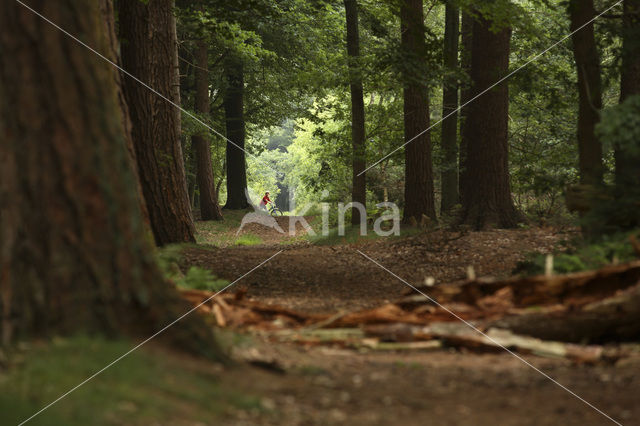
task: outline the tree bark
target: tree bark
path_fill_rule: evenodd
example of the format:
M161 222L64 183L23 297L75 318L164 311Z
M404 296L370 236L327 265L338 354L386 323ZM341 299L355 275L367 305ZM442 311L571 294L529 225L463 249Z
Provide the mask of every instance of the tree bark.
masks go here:
M470 79L471 77L471 65L473 18L469 12L463 10L461 22L461 68ZM463 181L465 174L468 143L466 137L469 133L464 131L465 126L467 122L468 109L465 105L460 112L460 133L459 174L459 200L463 199L463 192L466 185ZM470 81L462 84L460 92L460 105L464 105L472 98L472 84Z
M346 19L346 28L347 32L346 39L349 62L349 74L351 101L352 156L352 202L359 203L366 207L366 176L364 172L366 167L365 116L363 86L359 61L360 57L360 47L358 21L358 6L356 0L344 0ZM359 209L352 209L352 224L357 225L367 218L361 218Z
M403 221L407 223L415 222L420 223L423 215L436 220L435 210L432 169L430 132L425 132L416 138L416 136L427 129L429 125L429 100L427 88L424 82L424 73L418 70L425 69L427 48L424 36L423 7L423 0L406 0L401 3L400 15L401 21L401 49L407 63L403 71L404 114L404 131L405 141L413 140L405 146L405 201Z
M492 89L467 106L466 122L464 128L467 154L463 174L462 221L480 229L486 226L515 227L521 218L513 204L511 195L508 165L508 86L506 82ZM492 22L480 16L473 22L471 73L473 96L494 84L508 72L511 30L507 28L497 29L492 28Z
M210 141L207 137L205 128L201 134L196 134L192 136L192 142L196 159L196 176L199 189L200 199L201 220L222 220L222 215L215 191L211 154ZM195 101L195 111L204 116L209 114L209 90L208 67L208 47L205 39L197 41L196 53L195 84L196 84Z
M130 116L123 89L122 75L117 68L113 68L112 73L116 86L121 113L127 149L130 157L132 168L136 176L136 188L139 195L140 206L145 224L149 229L151 235L150 221L143 194L138 171L135 150L131 133L132 127ZM119 41L116 34L116 27L114 6L112 0L99 0L100 9L105 27L105 32L109 39L109 54L107 55L112 62L121 65L122 63L119 53Z
M187 191L180 135L180 110L130 78L123 76L123 86L132 122L132 133L142 188L156 244L160 245L183 242L195 242L194 228ZM120 34L122 38L122 56L124 68L167 98L179 104L176 31L172 0L154 0L146 4L139 1L119 1Z
M572 37L574 57L576 64L578 79L579 107L577 137L578 141L580 181L584 184L595 185L601 185L603 176L602 146L595 133L595 127L601 118L599 114L602 107L600 61L595 39L593 22L574 33ZM576 30L595 17L595 12L593 0L570 0L569 9L571 32Z
M243 209L249 206L245 193L247 187L246 168L246 162L244 149L245 145L244 93L244 69L241 59L231 56L225 61L225 70L228 86L224 96L224 104L227 138L234 142L235 146L227 141L226 155L227 173L227 199L224 209Z
M628 97L640 95L640 0L625 0L623 16L623 37L620 103L624 102ZM628 188L640 188L640 157L616 146L615 153L616 183L621 189Z
M108 334L150 334L188 310L173 287L165 281L156 266L145 237L134 172L129 155L116 83L110 65L15 2L1 2L0 7L0 55L13 60L0 62L0 162L0 282L0 314L3 320L2 334L5 343L17 337L40 336L81 332ZM89 2L32 0L29 5L73 34L82 34L84 42L102 52L108 52L113 34L107 35L99 2ZM200 317L196 315L186 318L164 334L183 347L217 353L211 334Z
M446 78L443 82L443 117L453 114L442 122L442 131L441 142L444 158L441 175L441 212L447 212L458 203L458 136L457 132L458 120L458 114L454 113L458 107L458 85L457 78ZM460 17L460 12L453 0L449 0L446 4L445 15L444 58L445 71L455 72L458 67L458 49Z

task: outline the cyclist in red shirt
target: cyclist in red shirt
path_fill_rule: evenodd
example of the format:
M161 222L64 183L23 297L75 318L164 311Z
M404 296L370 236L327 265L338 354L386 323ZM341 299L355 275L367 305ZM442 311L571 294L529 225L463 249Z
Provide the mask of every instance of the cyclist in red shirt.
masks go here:
M269 197L269 192L267 191L262 199L260 203L260 208L266 210L268 209L266 207L267 203L271 203L271 201Z

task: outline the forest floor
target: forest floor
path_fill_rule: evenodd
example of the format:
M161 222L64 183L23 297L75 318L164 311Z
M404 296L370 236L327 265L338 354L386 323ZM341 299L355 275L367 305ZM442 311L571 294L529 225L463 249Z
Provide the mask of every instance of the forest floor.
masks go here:
M301 344L278 340L258 330L217 329L218 336L239 363L227 368L162 348L150 342L34 419L33 424L102 425L397 425L610 425L611 421L506 351L483 352L446 348L400 350L352 349L336 344ZM181 247L181 270L198 265L230 283L279 251L278 255L226 291L246 290L246 298L303 312L330 314L375 307L406 294L409 287L359 254L358 249L410 283L420 285L428 276L438 285L464 280L471 265L477 276L509 277L518 261L531 251L549 252L574 236L575 230L549 228L464 232L403 230L402 236L385 238L361 237L350 231L345 237L307 237L301 231L291 237L252 223L236 235L242 212L227 212L225 223L197 222L198 244ZM133 342L78 338L31 344L5 359L0 351L0 424L16 424L125 352ZM622 424L639 424L640 356L631 356L613 363L580 365L565 359L519 354L526 360ZM283 216L278 223L285 229L290 219Z
M257 371L251 367L239 372L235 382L259 396L265 411L238 410L227 420L231 424L313 425L317 424L556 425L590 425L609 423L608 419L507 352L481 354L449 349L397 351L352 350L330 345L310 346L274 341L258 333L250 333L233 349L238 357L267 359L279 367L274 371ZM414 231L403 237L381 238L348 236L317 238L283 235L259 225L251 225L223 242L206 239L206 224L199 224L202 243L215 244L206 248L192 247L183 250L182 267L197 266L211 270L219 277L232 281L277 252L277 256L239 282L230 291L246 289L248 298L306 313L336 314L374 307L394 300L407 293L406 285L361 255L358 250L368 255L411 284L420 285L429 276L437 283L452 283L466 278L470 266L477 276L510 277L518 261L532 251L549 252L574 236L575 230L540 228L476 232ZM640 389L640 359L635 357L613 365L579 366L568 361L526 355L526 359L574 392L623 424L634 424L640 415L636 394ZM233 238L242 239L244 234L252 235L253 246L233 244ZM287 229L289 217L278 218L283 229Z

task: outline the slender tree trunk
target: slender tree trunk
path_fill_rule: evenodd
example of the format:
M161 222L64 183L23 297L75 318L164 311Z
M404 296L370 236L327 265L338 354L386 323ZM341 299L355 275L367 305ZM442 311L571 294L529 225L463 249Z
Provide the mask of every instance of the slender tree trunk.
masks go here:
M470 79L471 77L471 65L473 18L469 12L464 11L462 14L461 33L461 68ZM466 185L463 181L465 174L468 142L466 137L469 133L464 130L467 121L468 109L465 105L460 112L460 143L459 166L459 199L463 199L463 192ZM464 105L472 98L472 83L469 81L463 84L460 91L460 106Z
M358 21L358 6L356 0L344 0L346 16L346 25L347 33L346 38L349 61L349 74L351 98L351 108L352 114L351 118L352 138L352 201L360 203L366 207L366 177L364 171L366 167L365 126L365 113L363 96L363 87L359 60L360 56L360 47ZM360 218L359 209L352 209L352 224L356 225L366 218Z
M132 132L141 184L155 239L158 245L181 242L194 242L194 227L188 198L180 136L180 110L130 78L123 76L123 86L132 121ZM177 48L173 0L154 0L146 4L139 1L119 1L120 34L122 38L122 56L124 68L162 94L179 104L178 70L176 63Z
M244 69L241 60L235 57L229 57L225 62L225 70L228 86L224 96L224 102L227 136L236 146L228 142L226 150L227 178L227 199L224 209L243 209L249 206L245 193L247 187L246 168L246 162L244 149L245 145L244 93Z
M593 22L578 31L572 36L574 56L578 75L579 109L577 137L579 152L579 167L581 184L598 185L602 183L603 174L602 151L602 146L595 134L595 127L601 118L599 114L602 107L600 61L595 39ZM593 0L570 0L569 11L572 32L576 30L595 17L595 12Z
M625 0L623 16L623 38L622 61L621 79L620 102L624 102L628 97L640 95L640 0ZM621 188L640 188L640 156L616 146L615 154L616 174L616 184Z
M423 0L406 0L401 3L401 48L407 64L404 71L404 129L405 141L413 140L405 146L405 201L403 222L421 222L423 215L436 220L434 200L430 132L426 132L418 136L429 127L429 99L426 85L423 81L424 73L417 70L426 68L426 44L424 36L423 7Z
M200 197L201 220L222 220L222 214L217 199L215 191L211 155L210 140L207 138L205 128L201 134L196 134L192 136L192 143L196 160L196 174ZM204 39L197 42L196 53L196 58L195 78L196 82L195 103L195 111L204 116L209 114L209 90L208 67L208 46Z
M135 175L129 154L116 83L110 65L15 2L1 2L0 7L0 55L13 60L0 62L0 132L3 136L0 151L0 301L4 342L20 337L85 332L107 334L151 334L189 309L171 285L165 281L156 266L145 238ZM84 42L102 52L109 52L111 34L107 34L99 2L57 1L31 0L31 6L73 34L82 34ZM184 348L215 349L209 329L198 315L191 315L164 333Z
M508 86L505 82L486 93L467 106L467 116L464 128L467 154L465 165L463 182L465 186L462 199L462 220L478 229L488 226L514 227L521 218L514 206L511 195L508 166ZM474 95L491 86L508 72L511 30L507 28L497 29L492 28L492 22L479 16L473 23L471 75Z
M441 138L444 157L441 176L441 212L447 212L458 203L458 136L457 132L458 118L456 111L458 107L458 85L457 78L446 78L443 82L443 117L453 114L442 122L442 134ZM458 71L458 49L460 17L460 12L453 0L448 0L446 5L445 18L444 53L444 65L446 70L452 72Z

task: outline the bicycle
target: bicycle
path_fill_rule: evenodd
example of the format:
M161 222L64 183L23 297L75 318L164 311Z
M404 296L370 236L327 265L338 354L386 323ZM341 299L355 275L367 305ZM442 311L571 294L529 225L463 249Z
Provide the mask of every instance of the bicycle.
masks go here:
M269 203L269 212L272 217L283 216L283 212L273 203Z

